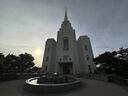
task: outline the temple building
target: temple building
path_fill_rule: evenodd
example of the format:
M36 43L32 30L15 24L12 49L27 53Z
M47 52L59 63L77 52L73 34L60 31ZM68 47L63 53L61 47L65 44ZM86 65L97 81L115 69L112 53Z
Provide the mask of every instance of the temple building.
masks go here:
M75 31L72 27L67 15L67 10L65 10L65 13L64 20L61 25L61 27L57 33L57 41L53 38L49 38L46 42L44 54L42 67L42 71L47 73L51 73L56 72L62 74L78 74L89 73L93 73L96 68L94 63L93 62L93 58L94 58L92 49L90 40L88 36L80 36L77 41Z

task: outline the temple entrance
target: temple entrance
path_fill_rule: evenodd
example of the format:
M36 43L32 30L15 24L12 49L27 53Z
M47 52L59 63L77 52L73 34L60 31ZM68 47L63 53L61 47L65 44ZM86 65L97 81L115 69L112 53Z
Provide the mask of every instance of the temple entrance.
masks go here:
M73 69L72 62L62 62L64 63L59 63L60 67L60 72L63 74L72 74L73 73Z

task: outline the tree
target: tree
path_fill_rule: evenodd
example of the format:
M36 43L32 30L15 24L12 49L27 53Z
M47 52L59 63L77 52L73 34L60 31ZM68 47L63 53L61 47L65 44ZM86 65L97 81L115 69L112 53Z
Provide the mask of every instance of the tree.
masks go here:
M100 55L94 59L95 64L100 64L100 67L98 69L103 72L106 73L115 73L120 76L128 76L128 48L124 49L122 48L121 47L119 51L107 52L104 53Z
M30 67L26 69L26 72L31 73L40 73L41 72L41 68L36 66L32 66L34 67Z
M30 54L26 53L24 54L20 54L19 57L19 71L21 72L25 72L25 70L27 70L29 68L34 66L33 59L34 61L34 57Z
M40 73L41 69L41 68L35 66L31 69L35 72Z
M120 50L118 52L118 56L119 58L124 60L127 61L128 61L128 48L124 49L125 48L120 48Z
M34 65L34 61L33 63L34 58L31 54L25 53L26 54L21 54L18 56L11 54L6 55L8 56L4 56L3 53L0 53L0 74L5 73L13 73L22 72L26 72L26 70L32 68Z
M115 55L118 54L114 51L115 52L108 52L110 51L106 52L100 55L94 59L94 61L96 65L98 64L101 66L97 69L100 71L104 73L113 73L114 69L115 70L114 66L116 62L117 58L116 60Z
M18 61L18 57L12 54L8 54L5 58L5 60L4 64L6 72L16 72L17 71Z
M3 53L0 53L0 73L1 75L4 71L4 57Z
M125 77L127 76L128 78L128 48L123 49L125 48L120 48L118 52L117 50L118 55L117 53L117 58L119 59L118 64L119 62L117 69L117 74L121 75Z

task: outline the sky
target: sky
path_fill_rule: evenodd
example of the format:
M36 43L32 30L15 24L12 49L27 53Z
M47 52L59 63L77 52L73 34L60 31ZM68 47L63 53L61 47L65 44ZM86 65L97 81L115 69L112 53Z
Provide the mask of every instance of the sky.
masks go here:
M128 47L128 0L0 0L0 53L4 53L6 55L10 53L10 54L14 54L16 55L27 52L33 55L35 59L36 66L41 66L42 64L42 60L44 52L45 45L45 41L49 38L57 38L57 32L59 29L63 20L64 20L64 8L67 7L68 15L68 17L72 25L76 32L76 36L77 38L82 35L86 35L90 37L94 55L95 57L105 52L106 51L113 51L123 47L124 48Z

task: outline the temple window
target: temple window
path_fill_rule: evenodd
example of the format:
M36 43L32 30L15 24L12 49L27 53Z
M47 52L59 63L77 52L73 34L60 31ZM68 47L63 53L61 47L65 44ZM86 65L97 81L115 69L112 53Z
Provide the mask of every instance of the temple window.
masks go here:
M87 45L84 46L84 47L86 51L88 50Z
M89 55L86 55L87 60L89 60Z
M69 42L68 38L64 38L63 43L63 49L65 50L69 50Z

